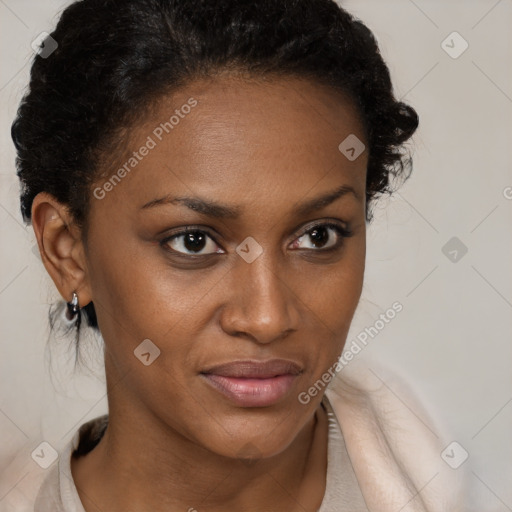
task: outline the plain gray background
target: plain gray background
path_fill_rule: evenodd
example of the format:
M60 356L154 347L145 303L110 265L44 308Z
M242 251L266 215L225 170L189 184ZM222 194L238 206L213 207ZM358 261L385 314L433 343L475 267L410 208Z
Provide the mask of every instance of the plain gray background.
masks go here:
M413 140L414 173L392 200L382 199L376 207L374 222L369 226L365 286L346 345L398 300L404 308L356 357L371 357L386 361L409 381L470 456L461 469L469 474L472 492L466 509L481 512L512 511L512 372L511 368L512 258L512 175L511 171L512 95L511 0L428 1L424 0L348 0L341 4L373 29L392 74L396 95L411 104L420 114L420 128ZM92 371L73 374L73 350L67 350L67 340L51 339L51 368L46 342L48 336L47 313L49 304L60 298L34 250L35 238L31 227L24 227L19 209L19 187L14 166L14 152L9 129L28 80L32 40L43 31L52 31L61 8L69 3L57 0L0 0L1 53L0 98L1 102L0 233L0 442L0 511L10 492L21 494L29 472L37 470L29 454L43 439L59 449L81 423L107 411L100 349L90 350ZM452 58L463 46L455 31L470 45L462 55ZM27 454L19 463L20 451Z

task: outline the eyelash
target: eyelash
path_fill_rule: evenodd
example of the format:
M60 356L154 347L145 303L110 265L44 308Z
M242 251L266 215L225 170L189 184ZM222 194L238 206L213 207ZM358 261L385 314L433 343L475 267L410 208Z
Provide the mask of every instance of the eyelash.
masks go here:
M170 241L181 236L187 235L189 233L200 233L205 234L218 245L219 245L210 231L206 229L193 226L189 226L173 234L160 241L160 245L166 250L179 257L183 257L187 259L199 259L219 253L195 254L185 254L170 248L167 244ZM295 240L309 234L316 229L321 228L333 229L340 237L339 241L333 246L326 249L301 249L318 253L329 253L339 250L343 245L343 240L352 236L353 235L353 231L336 223L330 222L322 223L316 224L308 228L301 234Z

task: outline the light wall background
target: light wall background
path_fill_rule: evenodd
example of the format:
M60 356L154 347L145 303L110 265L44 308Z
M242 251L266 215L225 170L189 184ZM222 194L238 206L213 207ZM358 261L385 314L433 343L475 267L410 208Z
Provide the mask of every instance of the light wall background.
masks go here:
M512 57L512 0L347 0L342 5L372 28L391 71L397 96L414 106L420 115L420 128L413 140L414 169L411 177L392 200L381 199L368 233L368 251L363 296L352 326L347 345L397 300L404 310L372 339L358 357L385 361L405 377L444 423L449 433L470 454L462 469L469 474L471 493L468 497L467 511L500 512L512 511L512 269L512 153ZM44 439L59 449L81 423L107 411L100 350L90 350L90 370L73 372L73 353L65 339L52 338L48 349L47 307L59 298L34 249L35 238L31 227L24 227L19 209L19 187L14 166L15 153L10 137L10 126L28 80L32 40L43 31L51 31L65 2L58 0L0 0L1 61L0 84L0 457L0 511L30 483L35 466L29 455ZM469 45L464 54L452 59L441 43L456 30ZM452 35L447 41L453 54L462 48L463 41Z

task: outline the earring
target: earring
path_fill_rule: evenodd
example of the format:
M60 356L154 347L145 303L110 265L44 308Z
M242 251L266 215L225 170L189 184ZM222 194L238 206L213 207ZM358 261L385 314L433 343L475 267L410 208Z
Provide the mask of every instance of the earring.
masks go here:
M75 291L72 294L72 298L71 302L67 302L67 312L66 317L67 315L68 320L73 320L75 316L79 313L79 309L78 296Z

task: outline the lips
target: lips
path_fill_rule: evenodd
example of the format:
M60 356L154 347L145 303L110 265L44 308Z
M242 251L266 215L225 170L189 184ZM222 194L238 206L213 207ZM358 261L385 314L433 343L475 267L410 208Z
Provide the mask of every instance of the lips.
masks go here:
M235 361L215 366L201 372L201 377L215 390L219 392L236 405L244 407L263 407L272 405L283 399L290 391L296 379L302 372L302 368L293 361L281 359L275 359L266 361Z
M254 361L236 361L216 366L202 372L208 374L213 374L226 377L252 378L256 378L264 379L286 374L297 375L302 372L300 366L293 362L288 360L278 359L275 359L262 362Z

